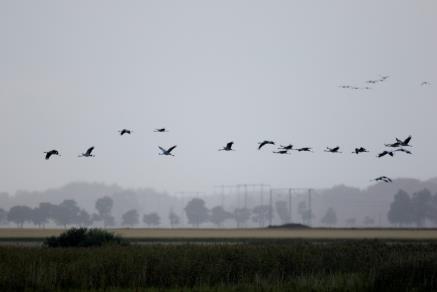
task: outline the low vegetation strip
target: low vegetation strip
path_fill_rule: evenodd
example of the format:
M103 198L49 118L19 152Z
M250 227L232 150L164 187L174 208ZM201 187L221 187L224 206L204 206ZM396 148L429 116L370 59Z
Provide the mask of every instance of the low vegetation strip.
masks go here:
M124 229L108 229L109 231L128 239L207 239L211 238L220 239L226 239L239 238L243 239L254 238L262 238L269 239L288 238L292 239L296 238L313 239L398 239L437 240L437 229L334 229L324 228L302 229L269 228L261 229L184 229L156 229L126 228ZM41 239L42 240L47 237L60 235L66 229L33 229L11 228L0 229L0 240Z
M44 248L0 247L0 291L14 291L27 290L54 291L63 289L94 290L118 289L122 290L170 289L180 290L193 288L205 291L209 289L216 291L233 287L239 287L243 290L252 291L273 288L279 291L300 291L305 290L322 291L343 290L354 291L404 291L408 290L425 291L437 291L437 243L433 242L424 243L415 241L399 244L387 244L382 240L336 241L320 244L309 241L300 240L283 244L257 245L194 245L188 244L172 245L120 246L108 246L96 248Z

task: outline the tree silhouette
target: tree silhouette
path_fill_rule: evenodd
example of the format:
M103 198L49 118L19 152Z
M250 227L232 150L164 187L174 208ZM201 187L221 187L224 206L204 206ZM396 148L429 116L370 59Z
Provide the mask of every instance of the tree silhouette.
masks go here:
M44 226L48 223L49 217L49 215L44 208L37 207L32 209L32 221L34 225L39 227Z
M418 192L414 193L413 193L411 201L412 207L412 220L416 225L418 227L423 227L425 224L425 220L428 218L432 211L431 206L431 202L432 196L429 190L428 189L424 189Z
M170 226L173 228L178 225L180 224L180 217L173 212L173 210L171 210L169 214L169 218Z
M91 215L86 211L82 209L83 210L80 210L77 216L77 222L80 227L86 227L91 226L93 222L92 219Z
M287 203L286 201L276 201L275 203L276 211L282 224L289 223L291 222L290 211L288 208Z
M272 211L269 205L259 205L255 207L254 207L252 211L253 217L252 215L252 220L260 226L260 227L264 227L270 218L271 214L272 216Z
M8 223L7 214L8 214L6 210L5 212L5 210L0 208L0 225L4 225Z
M243 224L245 224L250 218L251 214L251 210L247 208L238 208L236 209L235 209L233 214L233 218L236 222L237 228L241 228Z
M156 226L160 225L160 217L157 213L153 212L153 213L143 215L143 222L149 226Z
M137 210L133 209L131 209L123 214L122 217L122 225L125 226L133 226L139 224L139 215Z
M112 216L111 213L113 206L114 203L112 198L108 196L103 197L96 200L95 207L98 212L98 216L93 217L98 220L97 221L103 220L104 227L113 226L115 225L115 220Z
M16 226L22 228L24 223L27 222L31 222L32 220L32 210L30 207L26 206L13 206L9 211L7 216L8 220L9 221L14 223L18 225Z
M411 199L407 192L403 190L399 190L395 195L393 201L390 206L389 213L388 211L387 217L390 223L394 224L398 224L400 226L407 225L412 223L412 204Z
M80 209L78 206L76 201L69 199L67 199L62 202L52 210L53 212L52 217L56 224L62 226L67 227L67 225L79 224L78 216L79 216Z
M212 208L210 213L210 217L209 220L218 227L220 227L225 220L232 218L232 217L231 213L227 212L222 206L217 206L213 208Z
M333 226L337 224L337 218L336 213L334 209L330 207L327 211L323 218L322 216L321 222L326 225L331 226Z
M208 209L206 208L204 200L197 198L195 198L190 201L184 209L188 220L188 223L191 224L195 227L199 227L199 225L207 221L209 217L208 213Z

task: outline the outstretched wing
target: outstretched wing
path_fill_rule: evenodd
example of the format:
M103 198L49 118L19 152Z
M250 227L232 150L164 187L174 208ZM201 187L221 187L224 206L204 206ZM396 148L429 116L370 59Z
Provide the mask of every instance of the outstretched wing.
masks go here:
M408 144L410 141L412 137L411 135L409 136L405 139L403 143L406 144Z
M338 151L340 147L338 146L330 150L333 152L334 152Z
M166 153L166 149L165 149L160 146L157 147L164 153L165 151Z
M226 148L230 148L228 149L232 148L233 144L235 143L233 142L229 142L228 144L227 142Z
M264 142L260 142L259 145L258 150L260 150L263 146L267 144L267 141L262 141Z
M173 145L175 146L170 147L168 150L169 153L177 147L177 145Z
M90 147L86 152L86 155L91 155L92 151L94 150L94 146Z
M46 152L45 159L48 160L52 154L52 151L48 151L50 152Z

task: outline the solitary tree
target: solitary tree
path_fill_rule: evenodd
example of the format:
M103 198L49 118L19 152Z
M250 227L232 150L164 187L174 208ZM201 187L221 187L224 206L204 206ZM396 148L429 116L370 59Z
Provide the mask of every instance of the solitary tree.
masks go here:
M153 212L153 213L143 215L143 222L149 226L158 226L160 223L160 217L157 213Z
M171 210L169 214L170 227L171 226L173 228L178 225L180 224L180 217L173 212L173 210Z
M190 201L184 209L187 217L188 219L189 224L191 224L195 227L199 227L199 225L207 221L209 217L208 210L205 205L205 203L202 199L196 198L195 198Z
M217 206L213 208L212 207L210 214L210 218L208 219L218 227L220 227L224 221L232 217L232 215L228 212L221 206Z
M337 218L336 213L334 209L330 207L327 211L323 218L321 220L322 223L326 225L331 226L336 225L337 221Z
M137 210L133 209L131 209L123 214L122 217L122 225L125 226L133 226L138 224L139 222L139 215Z
M234 210L233 216L232 216L236 223L237 227L237 228L241 228L250 218L251 214L251 210L247 208L238 208Z
M104 196L104 197L97 199L96 204L95 202L95 207L98 213L94 218L95 219L99 219L95 221L98 221L103 220L103 223L104 227L114 226L115 224L115 220L113 216L111 214L113 206L113 200L112 198L108 196Z
M387 215L388 219L392 224L396 224L399 226L407 225L412 223L412 204L410 196L404 190L399 190L395 195L392 203L391 203L389 211Z

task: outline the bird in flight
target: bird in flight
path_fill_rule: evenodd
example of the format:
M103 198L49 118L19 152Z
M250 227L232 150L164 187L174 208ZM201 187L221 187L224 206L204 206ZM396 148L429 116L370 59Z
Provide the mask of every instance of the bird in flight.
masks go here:
M394 147L392 148L400 147L401 146L399 142L394 142L396 143L387 144L383 144L387 147Z
M157 128L159 129L155 129L154 132L158 132L162 133L165 132L169 132L165 129L167 128Z
M92 154L93 151L95 147L93 146L89 148L88 148L86 152L81 154L82 155L77 156L80 157L94 157L96 156Z
M341 153L343 152L339 152L340 147L338 146L337 146L333 148L326 147L326 150L325 148L324 152L337 153Z
M428 81L423 81L422 83L421 81L421 86L428 86L432 84Z
M363 147L358 147L360 148L355 148L355 150L351 153L356 154L362 153L366 152L370 152L368 150Z
M278 154L291 154L287 151L289 150L279 150L277 151L272 151L273 153Z
M234 149L232 149L232 147L234 143L235 142L230 142L226 144L226 146L218 150L221 151L234 151Z
M51 156L55 155L60 156L61 156L57 150L51 150L47 152L43 152L46 154L45 157L46 160L49 160Z
M394 155L394 151L388 151L386 150L382 152L377 155L378 158L380 158L386 155L390 155L392 158Z
M290 144L285 146L281 145L280 145L279 149L284 150L293 150L293 146L294 145Z
M412 152L406 149L402 148L399 149L397 149L393 151L398 151L403 152L407 154L412 154Z
M259 150L261 150L262 147L268 144L275 145L275 142L266 140L263 141L258 143L259 144L258 149Z
M172 156L176 156L171 153L177 146L178 145L175 145L167 149L161 148L163 147L159 146L158 147L161 151L162 152L158 154L161 155Z
M300 147L302 148L293 149L299 152L303 151L304 152L313 152L311 147Z
M392 181L393 180L386 176L382 176L378 177L370 181L384 181L386 183L391 183Z
M401 140L397 138L396 139L396 143L399 143L399 146L406 147L411 147L411 145L409 145L410 140L411 142L412 137L410 134L405 140Z
M129 134L129 136L132 132L132 131L127 129L123 129L119 131L119 132L122 137L124 134Z

